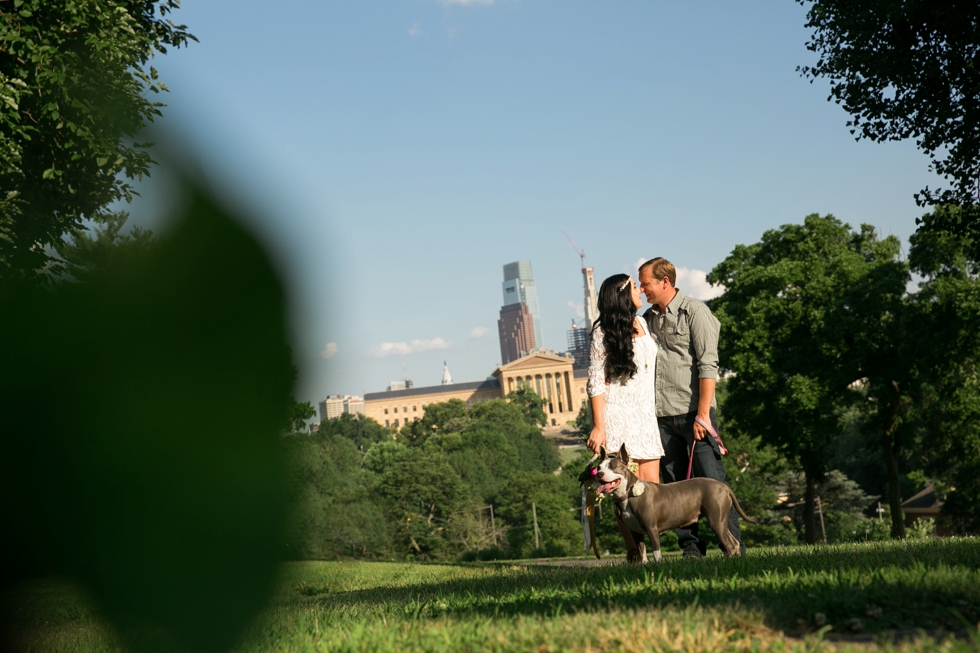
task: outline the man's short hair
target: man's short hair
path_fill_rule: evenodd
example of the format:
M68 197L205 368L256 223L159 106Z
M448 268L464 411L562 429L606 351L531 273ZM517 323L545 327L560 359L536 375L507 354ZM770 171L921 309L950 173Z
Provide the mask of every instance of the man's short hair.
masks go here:
M654 279L660 279L667 277L673 287L676 287L676 270L673 264L662 257L657 257L643 263L638 270L641 274L643 270L649 268Z

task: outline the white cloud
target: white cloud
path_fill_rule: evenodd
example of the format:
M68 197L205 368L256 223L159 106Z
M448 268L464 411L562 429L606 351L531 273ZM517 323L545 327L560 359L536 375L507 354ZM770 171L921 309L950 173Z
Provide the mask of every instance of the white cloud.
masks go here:
M379 357L385 357L389 355L404 355L432 350L445 349L451 348L452 343L448 342L441 338L433 338L435 339L423 340L416 339L406 342L385 342L370 348L367 353L372 356Z
M576 315L580 319L585 317L584 303L576 303L571 300L567 301L567 306L575 311Z
M334 342L328 342L323 351L320 352L319 356L324 359L330 359L338 353L338 345Z
M481 338L485 336L489 333L490 329L480 326L482 327L477 327L471 330L469 337L472 339L476 339Z
M412 37L416 37L425 35L425 32L422 30L420 22L415 22L408 30L408 34Z
M676 269L677 281L676 286L689 296L701 300L706 300L718 297L724 293L725 289L722 285L713 286L708 283L706 279L707 272L701 270L678 267Z
M703 300L713 299L723 294L725 289L722 285L714 286L708 284L705 271L676 266L676 287L692 298ZM624 269L624 273L637 275L640 266L649 259L640 257L637 261L631 272Z

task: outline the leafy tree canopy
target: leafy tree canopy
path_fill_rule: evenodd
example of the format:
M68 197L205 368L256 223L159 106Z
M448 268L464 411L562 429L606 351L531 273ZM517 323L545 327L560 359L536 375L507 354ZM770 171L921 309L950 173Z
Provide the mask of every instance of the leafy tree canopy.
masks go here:
M508 394L506 397L510 402L520 407L525 419L530 426L545 426L547 423L547 417L542 407L548 402L544 398L540 396L532 389L526 386L523 386L517 390Z
M0 130L4 136L0 151L0 279L39 275L48 265L56 271L61 267L44 248L58 244L63 235L82 231L84 218L102 222L110 217L109 204L122 199L130 201L135 191L128 181L147 175L152 161L147 151L149 144L132 141L164 105L151 97L167 89L149 62L153 56L197 39L167 18L179 5L178 0L75 0L71 2L51 2L47 0L12 0L0 8Z
M76 280L90 282L99 277L117 275L128 266L136 264L147 257L157 240L151 231L140 227L135 227L125 233L123 229L129 217L128 213L121 211L107 214L92 231L78 231L71 234L68 239L56 242L54 248L63 263L64 271Z
M896 0L798 0L809 7L806 26L814 31L806 47L820 56L816 64L799 68L805 78L827 78L831 84L831 98L852 116L848 124L856 138L879 142L915 138L917 146L931 158L933 169L952 183L951 189L937 190L924 189L915 195L920 205L952 203L971 207L967 213L934 215L921 226L975 237L980 234L980 147L980 22L980 4L970 0L939 2Z
M956 530L967 531L980 529L980 520L976 508L980 498L980 340L977 327L980 322L980 284L975 263L966 255L970 242L947 234L921 233L913 235L910 259L914 269L927 278L911 301L907 323L907 358L915 363L912 391L917 408L915 423L922 435L921 449L927 475L949 491L942 511ZM940 207L936 210L954 212L961 210L953 207Z
M359 450L367 452L375 443L391 441L391 431L381 426L376 420L363 415L344 413L333 419L323 420L320 424L318 432L319 436L328 436L337 435L353 442Z
M848 386L854 379L853 356L841 355L840 317L850 305L843 298L847 290L866 280L870 270L883 260L890 261L897 248L890 242L877 241L870 226L856 233L833 216L808 215L802 225L787 225L766 232L758 244L737 246L730 256L712 270L708 281L725 285L726 293L710 303L722 324L719 346L723 366L737 373L729 382L725 414L741 432L759 435L764 443L780 448L801 466L807 478L807 542L814 542L812 507L816 485L825 474L828 447L839 429L839 410L850 400Z

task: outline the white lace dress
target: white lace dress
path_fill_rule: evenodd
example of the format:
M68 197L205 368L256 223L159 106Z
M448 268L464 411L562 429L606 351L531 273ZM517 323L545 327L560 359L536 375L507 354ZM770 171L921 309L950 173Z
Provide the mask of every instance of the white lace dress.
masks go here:
M636 460L662 459L664 452L656 416L655 381L657 353L658 349L643 319L638 319L644 333L633 340L634 358L637 368L636 375L624 383L615 379L607 384L605 373L605 361L606 355L602 330L597 326L593 332L590 354L588 393L590 397L605 394L605 429L607 440L605 446L608 453L617 452L624 442L630 458Z

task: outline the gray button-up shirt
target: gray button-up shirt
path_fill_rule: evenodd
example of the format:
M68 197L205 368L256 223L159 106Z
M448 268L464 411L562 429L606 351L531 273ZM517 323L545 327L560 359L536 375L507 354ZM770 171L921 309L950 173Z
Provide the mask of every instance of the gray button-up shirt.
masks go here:
M682 415L697 411L699 398L699 378L717 379L719 367L718 354L719 322L703 302L688 297L678 290L662 315L654 306L647 310L643 315L659 347L656 376L656 411L658 417Z

